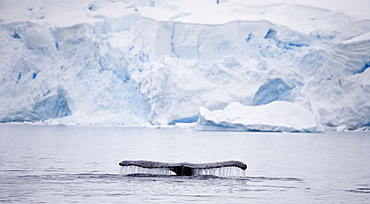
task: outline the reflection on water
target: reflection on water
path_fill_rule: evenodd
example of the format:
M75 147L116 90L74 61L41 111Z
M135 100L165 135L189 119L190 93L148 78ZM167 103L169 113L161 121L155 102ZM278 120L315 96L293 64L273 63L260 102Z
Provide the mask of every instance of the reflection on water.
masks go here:
M179 129L120 128L116 127L71 127L16 125L0 125L0 202L11 203L92 203L194 203L339 203L344 201L350 203L367 203L370 191L370 133L364 132L306 134L203 132ZM169 162L192 162L196 163L232 160L239 160L247 163L248 168L245 172L237 168L222 168L199 172L194 176L176 176L173 172L162 169L150 170L137 167L120 168L117 163L125 159L134 160L151 160Z

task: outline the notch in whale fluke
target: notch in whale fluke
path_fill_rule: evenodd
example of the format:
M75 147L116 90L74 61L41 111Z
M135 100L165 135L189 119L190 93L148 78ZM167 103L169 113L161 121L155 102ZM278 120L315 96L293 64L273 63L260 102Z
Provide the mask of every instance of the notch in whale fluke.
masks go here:
M243 170L247 170L247 165L244 163L240 161L233 161L235 160L218 162L206 163L168 163L151 161L139 160L135 161L129 160L124 160L119 163L120 166L136 166L144 168L159 168L168 169L180 176L190 176L194 175L196 170L201 170L217 168L228 167L237 167Z

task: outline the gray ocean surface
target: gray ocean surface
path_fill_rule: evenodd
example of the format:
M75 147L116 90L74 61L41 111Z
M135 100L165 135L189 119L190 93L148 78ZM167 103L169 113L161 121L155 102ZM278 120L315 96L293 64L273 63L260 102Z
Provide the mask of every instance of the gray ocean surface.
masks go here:
M287 133L229 132L205 132L179 128L140 128L61 126L19 125L3 124L0 127L0 203L7 203L366 203L370 200L370 132ZM150 160L166 162L211 162L229 160L239 160L247 163L248 168L245 174L230 174L183 177L172 175L134 172L121 174L118 163L123 160Z

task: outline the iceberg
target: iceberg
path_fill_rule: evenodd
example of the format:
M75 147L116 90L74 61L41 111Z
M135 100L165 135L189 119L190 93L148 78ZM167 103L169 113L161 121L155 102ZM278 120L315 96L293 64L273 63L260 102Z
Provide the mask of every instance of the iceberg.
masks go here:
M224 109L220 110L209 111L206 107L201 107L199 110L199 117L197 129L204 130L216 130L220 131L224 130L233 131L257 131L280 132L319 132L323 131L323 127L318 123L314 114L302 106L290 102L282 101L275 101L268 104L256 106L245 106L237 102L231 103Z

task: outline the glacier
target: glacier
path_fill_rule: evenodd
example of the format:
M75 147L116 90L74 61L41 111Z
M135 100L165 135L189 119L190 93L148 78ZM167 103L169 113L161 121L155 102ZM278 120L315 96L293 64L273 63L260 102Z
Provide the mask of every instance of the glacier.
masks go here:
M321 131L320 126L333 129L355 129L370 125L370 32L370 17L366 10L366 1L356 0L350 4L356 6L357 10L344 1L335 4L298 1L285 1L281 3L266 0L259 3L253 1L231 0L178 1L172 0L110 0L52 1L0 0L0 122L40 122L48 124L114 125L135 126L166 126L181 123L202 123L204 108L210 111L225 110L234 103L257 110L262 106L281 101L305 108L315 117L317 131ZM301 129L297 128L291 131L310 131L315 129L311 127Z

